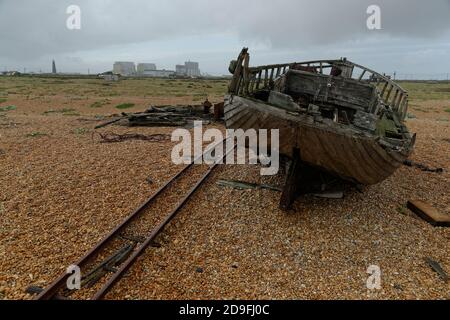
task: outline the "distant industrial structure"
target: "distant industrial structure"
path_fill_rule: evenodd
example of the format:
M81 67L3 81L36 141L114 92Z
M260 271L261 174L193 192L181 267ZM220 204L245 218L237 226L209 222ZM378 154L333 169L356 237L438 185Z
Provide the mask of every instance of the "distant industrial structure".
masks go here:
M57 72L55 61L56 60L52 60L52 74L56 74Z
M135 62L131 62L119 61L120 62L115 62L113 66L113 72L114 74L118 74L124 76L131 76L136 74Z
M157 70L156 65L157 64L151 63L139 63L137 66L137 73L140 74L145 74L145 72L152 71L153 71Z
M201 76L201 73L199 68L199 64L200 63L196 62L187 61L184 65L176 65L176 74L178 75L192 77L196 77Z
M149 77L169 77L174 75L175 73L174 71L168 70L162 69L164 70L158 70L155 63L139 63L137 66L137 74L138 76Z
M164 70L150 70L145 72L140 76L153 77L170 77L175 75L175 71L162 69Z
M182 65L176 65L176 71L163 69L158 71L156 64L152 63L138 63L136 67L134 62L119 61L114 63L112 73L124 76L152 77L169 77L178 76L197 77L201 76L198 62L193 62L189 61Z
M20 76L21 74L20 72L16 71L3 71L5 72L1 72L0 75L5 76Z

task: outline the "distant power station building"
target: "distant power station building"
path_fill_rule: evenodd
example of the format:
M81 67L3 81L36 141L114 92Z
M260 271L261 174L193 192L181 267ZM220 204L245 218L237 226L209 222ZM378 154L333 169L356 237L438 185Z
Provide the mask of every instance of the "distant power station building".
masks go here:
M186 69L185 65L176 65L176 74L179 75L186 75Z
M137 65L137 76L146 77L169 77L175 75L175 71L167 70L164 69L160 70L157 69L156 64L152 63L140 63L138 64Z
M169 77L175 74L175 72L174 71L166 70L157 70L156 64L152 63L139 63L137 66L137 74L138 76L151 77Z
M185 62L187 76L199 76L201 75L199 67L199 63L197 62L193 62L187 61L189 62Z
M152 63L138 63L136 67L134 62L119 61L114 63L112 73L124 76L156 77L169 77L179 75L177 76L197 77L201 76L198 62L193 62L189 61L182 65L176 65L176 71L161 69L163 70L158 70L156 64Z
M118 74L124 76L130 76L136 74L135 62L125 62L121 61L123 62L115 62L113 66L113 72L114 74Z
M197 62L193 62L189 61L182 65L176 65L176 74L178 75L182 75L192 77L196 77L201 76L201 73L199 67L199 63Z
M149 70L137 75L144 77L170 77L175 75L175 71L168 70L164 70L164 69L162 70Z
M141 63L137 64L137 73L139 74L143 74L148 71L152 71L157 70L156 65L153 63Z
M55 60L52 60L52 73L55 74L57 73L56 67Z

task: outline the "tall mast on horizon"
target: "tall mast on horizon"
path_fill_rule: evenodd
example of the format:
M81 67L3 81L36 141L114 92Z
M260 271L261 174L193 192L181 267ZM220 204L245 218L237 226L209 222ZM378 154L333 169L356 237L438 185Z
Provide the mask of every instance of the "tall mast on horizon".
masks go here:
M56 67L55 60L52 60L52 73L55 74L57 73Z

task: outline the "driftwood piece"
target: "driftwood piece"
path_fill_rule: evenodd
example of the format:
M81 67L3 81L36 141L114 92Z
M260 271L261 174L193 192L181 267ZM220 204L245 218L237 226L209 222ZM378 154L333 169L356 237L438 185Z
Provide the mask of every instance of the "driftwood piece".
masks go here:
M450 216L442 213L427 203L423 201L419 200L412 200L407 203L408 210L409 209L420 217L434 226L445 227L450 227Z

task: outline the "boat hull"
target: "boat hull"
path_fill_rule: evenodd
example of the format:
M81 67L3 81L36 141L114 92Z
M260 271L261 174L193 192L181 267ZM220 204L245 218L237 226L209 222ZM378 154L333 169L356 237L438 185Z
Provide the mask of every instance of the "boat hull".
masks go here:
M299 152L301 161L326 171L332 174L353 182L366 185L376 184L384 180L394 173L408 157L412 150L413 141L406 141L404 148L390 148L383 144L379 137L362 132L359 132L334 122L317 123L311 115L294 115L287 111L255 100L236 96L226 96L224 110L226 127L233 129L279 129L279 153L293 158L294 152Z

